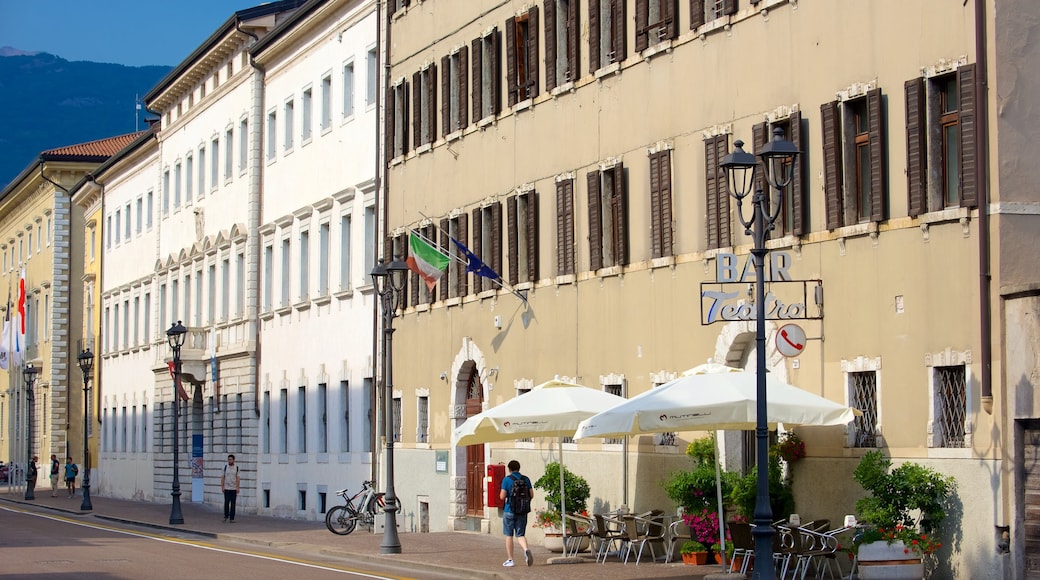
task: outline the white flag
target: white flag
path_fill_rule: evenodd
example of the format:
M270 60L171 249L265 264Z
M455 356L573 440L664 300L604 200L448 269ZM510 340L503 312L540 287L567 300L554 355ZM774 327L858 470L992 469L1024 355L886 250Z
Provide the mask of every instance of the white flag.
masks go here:
M11 323L10 320L5 320L3 327L2 336L0 336L0 369L7 371L10 367L10 354L9 349L10 327Z

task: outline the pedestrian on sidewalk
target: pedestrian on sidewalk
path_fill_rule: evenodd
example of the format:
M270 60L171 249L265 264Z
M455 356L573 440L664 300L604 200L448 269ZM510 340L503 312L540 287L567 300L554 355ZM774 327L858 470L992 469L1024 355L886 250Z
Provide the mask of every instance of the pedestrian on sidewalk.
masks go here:
M235 463L235 456L229 453L226 466L225 464L221 478L221 486L224 496L224 522L235 522L237 496L240 486L239 468Z
M79 471L77 466L72 461L72 457L68 455L64 469L65 471L65 480L68 493L68 497L73 497L75 493L76 478Z
M35 490L38 476L38 470L37 466L38 456L34 455L28 466L27 478L26 482L29 490ZM26 497L30 497L28 493Z
M60 463L55 454L52 454L51 458L50 477L50 481L52 489L51 497L56 497L57 495L58 483L60 471Z
M500 493L500 499L504 500L504 509L503 528L506 541L507 560L503 563L504 567L515 567L513 556L514 552L514 536L522 549L527 566L531 566L533 559L525 535L531 500L534 496L533 487L529 478L520 473L520 465L518 461L512 460L506 464L510 473L503 481Z

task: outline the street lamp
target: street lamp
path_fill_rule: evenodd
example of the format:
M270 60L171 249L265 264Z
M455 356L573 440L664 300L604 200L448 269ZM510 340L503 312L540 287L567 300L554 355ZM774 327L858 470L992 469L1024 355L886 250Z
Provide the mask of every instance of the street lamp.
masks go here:
M34 407L34 385L37 374L39 371L32 362L27 362L23 370L23 376L27 390L27 424L28 430L26 463L27 461L25 500L35 500L34 489L34 485L31 485L27 475L32 471L33 449L33 429Z
M187 330L179 320L166 331L168 342L173 352L174 373L173 388L173 438L174 442L173 448L172 503L169 521L171 525L184 523L181 509L179 475L178 471L179 465L179 399L178 386L180 381L181 369L180 352L184 342Z
M78 364L83 376L83 411L84 415L83 428L83 451L84 473L82 488L82 496L81 511L92 511L92 506L90 494L90 466L88 440L88 426L89 422L88 403L90 396L90 377L93 366L94 358L92 351L88 348L78 355Z
M783 206L783 192L791 183L795 164L799 151L793 143L784 139L782 128L774 128L772 141L763 146L758 155L764 166L767 191L756 188L751 201L752 211L750 219L745 219L742 209L742 202L752 191L758 161L755 156L744 151L742 140L735 141L735 150L722 159L721 166L728 174L729 192L736 200L738 216L747 236L751 234L753 241L752 255L755 270L757 415L756 432L757 492L754 514L754 527L752 531L755 541L753 579L774 579L775 575L772 553L772 514L769 499L768 460L768 433L766 373L764 264L768 251L766 243ZM772 193L776 189L775 201Z
M396 257L388 266L380 259L371 272L372 279L381 302L384 339L384 378L386 386L385 410L386 477L384 534L380 550L382 554L398 554L402 552L397 530L396 516L399 506L394 487L394 460L392 368L392 345L393 323L400 300L405 281L405 274L408 270L408 265Z

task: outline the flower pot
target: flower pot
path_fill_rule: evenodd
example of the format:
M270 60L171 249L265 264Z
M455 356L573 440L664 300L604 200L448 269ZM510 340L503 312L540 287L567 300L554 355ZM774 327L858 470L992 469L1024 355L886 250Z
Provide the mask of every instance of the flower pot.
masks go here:
M858 558L858 578L865 580L888 579L913 580L921 580L924 576L923 563L916 553L908 551L902 541L896 541L890 544L886 541L878 541L863 544L859 547Z
M546 532L544 535L543 546L551 552L558 553L563 553L564 549L564 545L563 538L561 533L556 533Z
M707 552L695 552L693 553L688 553L682 554L683 562L687 565L706 565L708 554Z

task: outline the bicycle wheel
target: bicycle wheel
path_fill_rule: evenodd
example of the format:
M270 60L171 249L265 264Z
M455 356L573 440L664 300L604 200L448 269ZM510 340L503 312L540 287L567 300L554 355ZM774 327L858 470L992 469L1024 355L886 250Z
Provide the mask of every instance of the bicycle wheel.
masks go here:
M328 529L333 533L339 535L348 535L356 528L357 522L356 516L344 506L334 506L326 515L325 522Z

